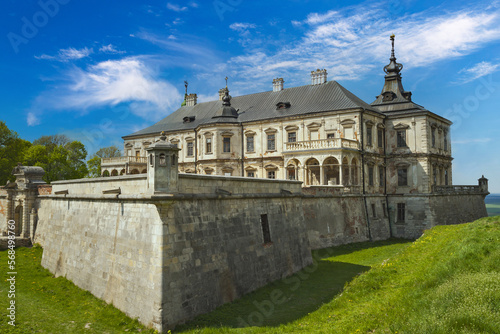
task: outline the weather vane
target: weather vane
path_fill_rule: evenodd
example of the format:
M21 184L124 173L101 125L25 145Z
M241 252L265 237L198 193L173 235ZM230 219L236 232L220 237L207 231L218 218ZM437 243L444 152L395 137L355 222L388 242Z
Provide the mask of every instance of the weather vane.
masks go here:
M228 78L226 75L225 79L226 83L226 89L227 87Z
M185 94L187 95L188 81L184 81L185 85Z

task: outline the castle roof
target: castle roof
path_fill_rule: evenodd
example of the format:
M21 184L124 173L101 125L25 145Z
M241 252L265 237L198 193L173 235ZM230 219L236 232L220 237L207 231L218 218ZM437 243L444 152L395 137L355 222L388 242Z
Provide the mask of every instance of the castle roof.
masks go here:
M230 107L237 111L237 115L231 113L231 117L217 117L224 106L224 101L213 101L201 103L191 106L183 106L168 116L151 126L123 137L124 138L154 134L164 131L168 132L197 129L199 126L220 123L241 123L271 119L275 119L333 111L364 109L379 113L376 108L366 103L335 81L330 81L322 84L310 85L288 88L278 91L270 91L234 97L230 98Z

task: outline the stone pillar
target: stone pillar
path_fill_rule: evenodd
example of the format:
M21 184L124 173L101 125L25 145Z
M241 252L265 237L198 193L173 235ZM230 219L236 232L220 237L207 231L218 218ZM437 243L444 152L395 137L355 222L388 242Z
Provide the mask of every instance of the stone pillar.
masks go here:
M322 165L320 165L320 185L324 185L324 166Z
M22 231L21 236L24 238L28 238L30 234L30 201L26 196L24 200L23 206L23 210L22 215L23 215L22 222Z
M32 241L34 239L36 227L37 217L37 213L35 208L33 208L31 209L30 220L30 230L29 235Z

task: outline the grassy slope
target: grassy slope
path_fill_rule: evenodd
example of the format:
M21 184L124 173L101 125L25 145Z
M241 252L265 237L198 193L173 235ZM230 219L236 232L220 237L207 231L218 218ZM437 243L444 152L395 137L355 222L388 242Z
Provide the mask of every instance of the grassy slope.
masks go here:
M16 267L17 271L16 284L16 328L7 324L6 310L8 306L6 275L7 271L7 251L0 251L0 333L128 333L154 333L112 306L94 297L90 293L78 288L65 278L53 278L52 274L40 265L42 253L42 248L37 247L33 248L16 248Z
M315 252L316 264L287 279L273 283L231 304L225 305L210 314L202 316L174 332L191 333L425 333L500 333L500 223L496 222L500 217L490 217L468 224L436 227L428 232L413 244L394 240L371 244L365 243L343 246ZM79 289L63 278L54 279L46 270L40 267L41 249L18 249L18 284L17 288L18 326L15 332L6 324L3 310L0 325L0 333L102 333L151 332L110 306ZM0 309L6 309L6 282L2 279L0 283ZM6 252L0 252L0 271L6 273ZM90 328L84 329L89 322Z
M447 333L500 333L500 228L499 217L491 217L479 220L473 223L449 226L439 226L426 232L424 236L395 256L375 266L349 283L341 294L332 299L317 310L287 324L244 328L216 328L216 322L212 323L211 328L196 321L190 325L199 328L184 332L195 333L297 333ZM370 258L366 252L377 252L374 248L347 254L328 257L319 262L347 262ZM211 318L216 319L218 310L205 317L206 321ZM283 285L277 289L286 289Z

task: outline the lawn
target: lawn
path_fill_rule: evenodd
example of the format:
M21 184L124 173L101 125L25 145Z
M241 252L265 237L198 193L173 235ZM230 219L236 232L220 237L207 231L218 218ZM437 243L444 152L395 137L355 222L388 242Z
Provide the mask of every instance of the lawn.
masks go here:
M452 333L500 333L500 228L499 217L488 217L469 224L439 226L427 231L415 242L393 240L371 243L359 243L320 250L313 253L314 264L292 276L268 285L230 304L223 305L211 313L200 316L187 324L176 328L174 333L415 333L447 334ZM17 249L18 275L16 298L17 306L17 326L14 331L4 318L0 323L0 333L153 333L136 322L128 318L122 313L75 286L63 278L53 278L51 274L40 266L41 248ZM7 252L0 252L0 270L7 273ZM0 286L0 295L7 295L7 282L2 280ZM7 298L0 298L0 308L7 309Z

